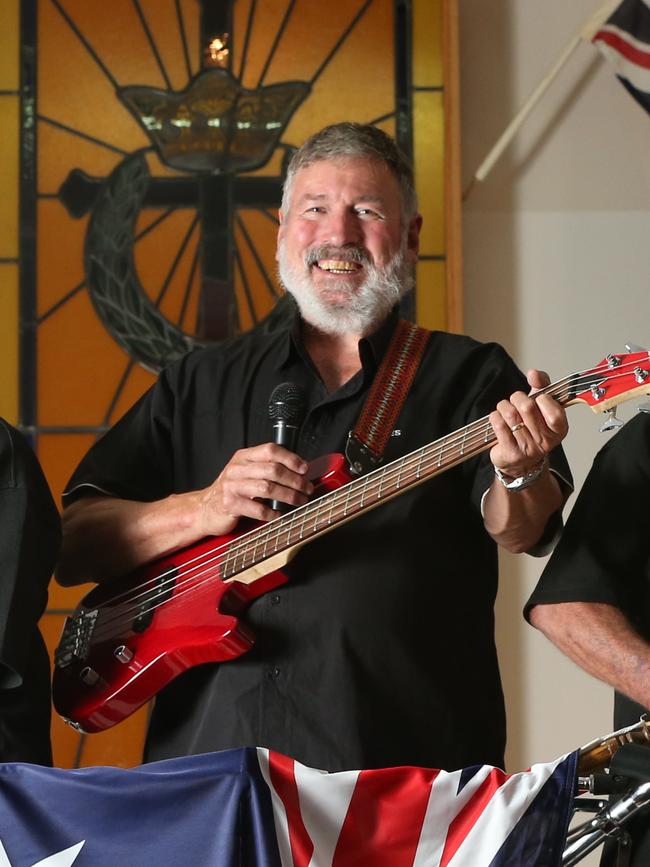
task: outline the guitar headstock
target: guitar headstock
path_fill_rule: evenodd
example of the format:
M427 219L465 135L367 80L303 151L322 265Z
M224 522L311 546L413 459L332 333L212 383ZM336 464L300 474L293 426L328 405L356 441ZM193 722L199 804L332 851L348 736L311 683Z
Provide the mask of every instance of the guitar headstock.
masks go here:
M566 379L567 400L563 402L567 405L579 402L588 404L594 412L608 411L619 404L639 396L650 394L650 351L638 349L638 351L608 356L592 368L574 374Z

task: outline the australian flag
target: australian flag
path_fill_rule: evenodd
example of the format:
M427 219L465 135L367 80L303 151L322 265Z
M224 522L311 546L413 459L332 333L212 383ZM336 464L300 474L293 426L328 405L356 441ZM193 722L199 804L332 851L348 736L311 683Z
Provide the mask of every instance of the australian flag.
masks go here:
M239 749L149 764L132 769L94 768L63 770L17 763L0 765L0 867L243 867L506 867L553 867L560 864L575 789L577 753L512 776L487 765L453 772L408 767L327 774L265 749Z
M645 109L650 113L650 0L623 0L594 36L593 41L614 66L618 77L624 86Z

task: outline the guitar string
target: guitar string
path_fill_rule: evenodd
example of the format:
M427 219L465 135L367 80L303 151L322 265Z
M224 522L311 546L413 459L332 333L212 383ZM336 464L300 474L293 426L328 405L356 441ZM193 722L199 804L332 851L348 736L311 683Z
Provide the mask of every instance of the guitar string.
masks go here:
M485 417L471 424L460 430L419 449L364 477L359 502L350 502L349 491L348 498L343 515L338 517L347 517L346 511L351 511L356 515L358 511L367 509L381 500L381 487L390 485L395 475L396 469L398 481L396 490L400 488L399 477L408 469L412 469L413 462L420 462L415 478L407 482L407 487L411 487L419 480L421 474L428 478L432 462L432 455L424 456L425 452L438 452L438 459L433 461L442 469L444 451L448 452L459 439L465 438L465 447L460 451L457 462L463 461L485 449L496 437ZM266 545L269 538L275 536L276 546L273 553L284 549L301 540L308 518L315 517L311 535L321 532L331 523L331 518L344 497L346 485L300 508L303 509L301 534L298 539L292 539L291 535L296 523L296 510L288 516L283 516L263 526L263 532L259 533L260 527L244 535L249 536L256 533L267 538L264 544L265 553L261 560L268 559L266 552ZM186 570L188 565L221 549L215 549L209 552L205 552L192 560L174 567L166 573L149 580L135 590L138 590L154 581L159 581L161 577L179 569L186 569L185 572L179 572L169 581L175 584L177 591L173 598L176 603L190 591L195 591L201 589L202 585L220 576L219 569L223 575L224 566L228 566L231 561L236 564L237 558L242 557L241 569L233 572L233 576L253 565L257 562L254 555L251 563L245 563L245 555L250 552L250 546L243 536L238 538L238 544L228 547L227 543L219 547L226 548L226 558L212 564L211 568L185 578L192 570ZM557 389L562 382L570 381L575 385L577 379L585 377L581 374L573 374L540 391L550 393L556 392L555 396L559 398L563 389ZM319 518L322 506L319 501L325 498L332 500L329 510L329 517L327 523L319 525ZM474 442L479 431L484 434L482 446L478 449L467 437L467 431L473 428ZM380 493L376 501L370 504L364 503L365 499L374 494L378 481ZM115 614L114 620L130 619L128 611L120 611ZM166 603L169 599L162 599L147 608L147 613ZM101 624L102 628L97 630L97 635L104 632L105 628L112 625L112 620L108 619ZM286 527L278 527L271 529L271 525L278 521L285 523ZM195 569L207 566L208 562L202 561L191 568ZM155 588L154 597L164 595L159 586ZM627 374L620 372L622 365L617 369L617 374L609 378L616 378ZM597 368L588 370L589 375L594 376L599 372ZM255 554L260 545L259 538L253 550ZM142 607L142 602L130 611L132 613ZM280 542L280 536L286 532L286 539ZM116 599L112 599L109 607L115 606ZM206 575L210 575L200 583L196 583ZM453 464L445 464L444 469L450 468ZM353 481L357 484L363 480L357 479ZM127 597L132 604L134 597ZM568 397L572 392L568 391L564 397ZM185 584L190 584L188 588L182 589ZM212 557L213 561L218 561L218 557ZM178 578L185 579L179 583ZM216 576L213 571L217 572Z
M244 555L248 552L246 546L239 545L234 557L228 557L220 563L215 563L210 570L205 570L201 573L192 576L179 584L177 580L177 591L174 596L174 600L177 604L181 597L192 591L201 589L202 584L197 584L197 580L205 575L211 576L205 579L204 583L212 580L216 577L220 577L218 572L215 576L214 571L220 566L223 570L224 562L227 567L229 560L236 562L238 557L242 556L242 569L237 570L240 572L244 567L247 568L255 563L255 558L250 565L245 563L241 552L242 550ZM292 540L291 535L295 521L295 513L289 522L289 526L285 529L278 527L275 533L276 541L276 547L273 552L275 553L280 545L280 550L284 550L284 546L289 547L292 542L297 540ZM420 454L419 460L422 466L425 466L424 452L427 450L427 446L409 455L405 456L393 463L398 470L398 483L397 487L399 487L399 475L404 471L404 467L409 463L412 464L413 460ZM310 508L305 511L309 512L303 516L301 535L303 533L308 518L315 517L314 524L312 531L313 535L318 531L323 531L329 523L318 526L318 520L320 509L318 501L313 501L319 508ZM365 477L364 481L366 482L361 493L361 498L359 502L352 502L351 508L355 513L358 505L362 510L364 505L363 500L368 496L368 492L367 488L370 488L372 493L374 493L374 486L369 485L370 475ZM448 437L438 441L430 446L428 450L432 451L434 446L438 446L440 457L444 450L449 450L449 442L445 442L445 439L450 440L454 435L448 435ZM378 474L379 488L386 483L386 477L388 476L391 482L390 476L395 474L386 472L388 467L379 469ZM340 501L344 492L342 488L333 493L339 494L338 502L332 502L330 509L330 515L333 515L335 508L340 505ZM463 454L459 457L457 463L477 453L473 448L467 455ZM167 599L160 599L158 603L154 606L150 606L148 610L151 611L168 601ZM115 617L122 619L127 616L128 612L121 611L116 613ZM190 582L191 586L187 588L187 592L178 592L179 589ZM184 578L192 570L186 570L185 573L179 573L177 577ZM280 543L280 537L283 532L287 534L287 538ZM430 462L430 455L426 460L426 466L428 471ZM101 625L104 627L111 625L109 619ZM159 588L157 589L154 597L162 595ZM186 564L180 564L180 567L174 567L183 569ZM253 552L255 552L259 544L257 541ZM350 504L348 501L345 508L350 508ZM490 442L489 434L488 439L483 442ZM484 426L486 431L490 426ZM441 457L439 458L440 465L442 463ZM99 636L100 632L98 627L97 633ZM218 561L218 557L212 559ZM456 435L455 440L459 439ZM464 431L466 435L467 428ZM310 507L314 504L308 504ZM274 534L265 534L269 536ZM230 548L227 553L230 554ZM346 516L344 511L343 517ZM418 477L416 474L416 482ZM195 565L194 569L198 568ZM447 465L445 469L449 468ZM286 524L286 517L284 515Z
M428 471L431 465L431 454L425 460L424 453L438 450L439 456L438 461L442 470L443 460L442 456L445 451L449 451L454 439L458 441L460 433L466 435L468 428L480 426L486 433L490 428L489 423L484 425L485 419L481 419L456 434L451 434L429 445L419 449L409 455L403 457L363 478L365 484L361 486L363 490L359 501L350 502L349 492L345 491L346 486L336 490L303 507L301 534L298 539L293 539L291 535L296 521L296 510L289 516L284 516L274 521L281 521L287 525L285 529L281 526L268 530L274 522L264 525L262 534L257 530L249 531L246 536L254 535L257 531L258 536L266 536L265 547L269 537L275 536L276 547L273 552L281 551L302 539L302 535L305 531L305 527L309 518L315 518L311 534L324 531L331 521L319 526L318 520L322 507L320 500L327 496L328 500L338 500L338 502L332 502L329 511L332 517L336 508L340 506L344 494L348 493L348 502L345 509L352 511L356 514L358 506L361 510L369 506L363 502L370 493L374 494L375 482L379 481L379 488L386 484L390 484L394 476L394 470L397 469L398 481L397 489L399 486L399 477L407 466L410 470L414 461L418 460L421 464L420 471L426 466L426 478L430 477ZM237 544L227 549L227 543L221 548L226 547L226 558L218 562L219 556L212 558L214 562L212 569L228 567L232 561L236 564L237 558L242 557L241 568L233 571L233 576L256 563L255 557L251 563L245 563L245 555L250 552L250 545L242 536L238 539L244 539L244 544ZM171 581L176 583L177 592L174 596L175 603L183 596L187 594L183 591L179 593L178 589L183 587L183 584L192 583L188 590L200 590L202 585L195 582L209 572L210 577L204 580L209 581L218 576L210 570L205 570L194 575L179 584L177 578L184 578L193 570L188 570L177 574ZM458 458L457 463L479 453L475 448L463 450ZM157 604L149 607L148 611L154 610L161 605L166 603L169 599L161 599ZM115 617L124 618L129 612L121 611L116 613ZM167 571L175 571L184 568L189 564L185 563ZM552 386L547 387L546 391L550 393L553 390L558 391L556 383ZM158 586L155 590L154 598L163 594ZM484 440L482 451L491 440L489 433L488 438ZM409 487L420 479L417 474L414 480L407 483ZM212 552L205 552L194 560L198 560ZM206 565L206 562L199 562L193 569ZM260 543L258 539L253 550L255 554ZM105 627L111 624L108 618L101 626ZM280 541L280 536L286 532L286 539ZM265 549L264 556L260 560L269 559ZM566 378L575 380L578 375L574 374L570 377ZM450 468L453 464L445 464L444 469ZM112 599L111 606L115 605L115 599ZM372 475L376 475L376 479L370 480ZM158 579L149 579L149 583ZM354 480L357 484L361 479ZM345 510L342 517L346 517ZM131 610L136 611L139 606ZM387 471L392 467L392 472ZM129 600L133 602L133 597Z

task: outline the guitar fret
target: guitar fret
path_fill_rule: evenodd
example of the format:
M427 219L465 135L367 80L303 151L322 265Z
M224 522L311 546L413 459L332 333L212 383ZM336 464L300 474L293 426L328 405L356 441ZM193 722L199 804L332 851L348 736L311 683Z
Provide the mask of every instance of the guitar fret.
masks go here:
M347 516L347 512L349 504L350 495L352 488L352 484L348 484L347 489L347 494L345 500L343 511L343 517Z
M442 464L442 455L443 451L446 441L446 437L445 437L441 440L438 451L437 467L440 467Z
M421 476L421 469L424 456L426 447L422 447L418 460L415 476L418 480Z

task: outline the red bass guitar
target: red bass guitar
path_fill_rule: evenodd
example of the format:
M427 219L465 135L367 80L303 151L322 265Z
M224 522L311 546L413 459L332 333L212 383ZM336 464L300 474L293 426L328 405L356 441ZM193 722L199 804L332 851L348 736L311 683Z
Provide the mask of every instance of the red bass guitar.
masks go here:
M311 502L265 524L241 523L236 532L220 537L209 537L89 592L66 622L55 656L53 695L55 708L63 718L81 731L96 732L116 724L138 709L180 673L200 663L228 661L246 652L254 643L254 635L239 617L251 601L288 580L281 569L304 544L409 489L490 448L496 440L487 416L361 477L354 478L348 473L343 455L329 455L312 463L310 477L318 486ZM650 393L650 355L645 351L608 357L593 368L570 375L542 390L566 406L581 401L596 411L613 411L614 406L637 395Z

